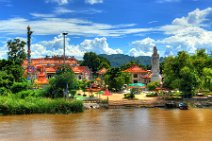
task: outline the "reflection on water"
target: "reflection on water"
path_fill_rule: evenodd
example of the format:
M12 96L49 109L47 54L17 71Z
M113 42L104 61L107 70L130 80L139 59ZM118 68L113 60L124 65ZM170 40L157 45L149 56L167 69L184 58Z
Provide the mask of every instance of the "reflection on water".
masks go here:
M0 141L21 141L25 140L36 141L61 141L107 141L147 141L208 141L212 140L212 111L209 109L193 109L185 111L181 110L148 109L113 109L109 110L95 110L85 111L84 113L65 115L31 115L9 116L0 116Z

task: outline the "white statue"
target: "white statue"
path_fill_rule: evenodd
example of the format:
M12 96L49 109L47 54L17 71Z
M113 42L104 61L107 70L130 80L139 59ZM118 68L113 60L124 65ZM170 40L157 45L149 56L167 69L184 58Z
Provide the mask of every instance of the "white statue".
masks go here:
M160 58L158 52L157 53L157 48L155 47L154 46L153 51L151 62L152 66L152 70L151 70L153 74L151 80L153 82L160 82L161 84L161 78L160 73L159 62L160 64L159 59Z

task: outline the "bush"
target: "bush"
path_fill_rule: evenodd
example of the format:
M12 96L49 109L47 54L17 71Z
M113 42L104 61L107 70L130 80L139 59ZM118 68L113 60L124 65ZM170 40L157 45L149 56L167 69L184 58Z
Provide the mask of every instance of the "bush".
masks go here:
M145 96L148 97L155 97L159 95L156 93L149 93Z
M10 90L6 89L5 87L1 87L0 90L0 95L4 95L5 96L11 93Z
M148 91L149 90L151 91L154 90L158 87L160 86L159 82L151 82L147 84Z
M57 99L53 99L30 97L31 96L24 98L26 99L17 98L17 96L15 95L12 95L8 96L0 96L0 113L5 115L10 114L23 114L42 113L62 113L66 114L71 113L82 112L83 110L83 105L82 101L73 100Z
M16 93L29 89L30 86L29 86L28 82L17 82L13 83L13 85L11 87L11 91L14 93Z
M17 95L17 97L23 99L29 96L35 96L35 94L34 90L27 90L19 92L15 95Z
M129 94L124 94L124 99L134 99L135 97L135 95L131 93Z

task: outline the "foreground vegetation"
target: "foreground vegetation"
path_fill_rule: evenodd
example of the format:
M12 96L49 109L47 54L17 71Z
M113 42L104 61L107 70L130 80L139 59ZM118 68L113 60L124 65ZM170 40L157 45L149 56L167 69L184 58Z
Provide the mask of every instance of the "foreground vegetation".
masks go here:
M61 113L66 114L71 113L82 112L83 110L83 105L82 101L73 100L57 99L44 98L40 97L36 97L28 96L24 98L21 98L13 94L6 96L0 96L0 114L5 114L3 115L12 114L24 114L43 113Z

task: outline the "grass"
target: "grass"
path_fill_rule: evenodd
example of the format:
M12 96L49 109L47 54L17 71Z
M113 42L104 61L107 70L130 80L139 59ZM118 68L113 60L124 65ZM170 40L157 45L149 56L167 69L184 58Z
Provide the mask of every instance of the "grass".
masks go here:
M53 99L38 97L34 97L30 96L23 98L21 98L15 95L11 94L7 96L0 96L0 114L6 115L11 114L24 114L43 113L60 113L64 114L82 112L83 110L83 105L82 101L76 100L67 100L60 98L62 99Z

